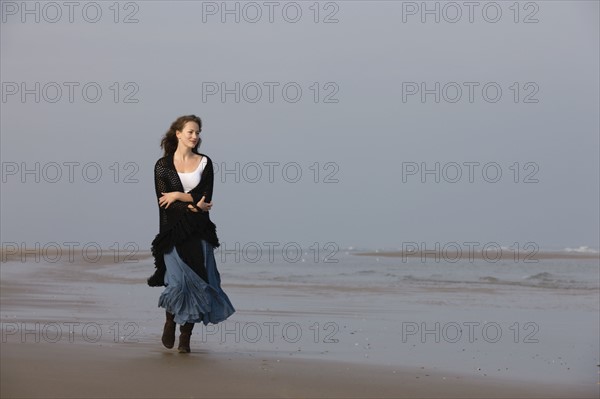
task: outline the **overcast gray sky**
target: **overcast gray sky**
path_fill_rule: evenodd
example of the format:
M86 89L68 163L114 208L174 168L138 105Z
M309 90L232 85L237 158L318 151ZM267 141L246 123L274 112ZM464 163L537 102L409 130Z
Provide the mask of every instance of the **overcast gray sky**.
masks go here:
M304 246L332 242L341 247L399 249L405 242L426 242L430 249L437 243L493 242L508 246L535 242L540 248L599 247L599 14L598 1L454 2L404 2L398 1L262 2L213 2L187 1L79 2L71 6L58 3L2 1L1 33L1 241L28 245L71 242L122 246L131 241L146 250L158 230L158 211L153 185L153 165L162 154L158 143L173 119L194 112L204 120L201 151L211 157L217 168L212 216L222 243L296 242Z

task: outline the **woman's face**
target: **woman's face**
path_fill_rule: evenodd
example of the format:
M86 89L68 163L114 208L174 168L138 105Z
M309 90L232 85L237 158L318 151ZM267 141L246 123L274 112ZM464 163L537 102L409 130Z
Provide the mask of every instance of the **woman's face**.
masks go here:
M193 149L197 146L199 139L200 130L199 125L195 122L191 121L186 123L181 131L177 131L176 134L178 138L178 145Z

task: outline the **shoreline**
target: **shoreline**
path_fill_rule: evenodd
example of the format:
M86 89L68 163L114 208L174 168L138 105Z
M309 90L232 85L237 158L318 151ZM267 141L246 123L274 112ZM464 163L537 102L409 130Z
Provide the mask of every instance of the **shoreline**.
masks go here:
M535 262L539 260L567 259L580 260L585 260L600 259L600 253L590 253L559 251L547 251L531 252L523 251L517 252L507 249L499 251L493 250L488 250L484 252L480 250L450 251L431 250L423 251L419 250L415 251L372 251L352 253L352 255L359 256L403 258L415 258L420 257L425 259L462 260L474 260L472 259L492 261L502 260L526 262Z
M515 250L503 247L498 252L495 246L485 250L478 248L472 248L468 246L460 247L453 245L450 250L436 249L419 250L419 249L403 251L399 250L363 250L338 248L338 250L356 256L406 257L455 258L461 260L478 259L497 260L528 259L532 261L552 259L600 259L600 252L587 252L560 250L543 250L531 251L523 249ZM153 259L150 249L118 250L96 246L84 250L80 248L50 246L46 248L16 248L12 250L0 249L0 263L15 262L29 262L33 260L37 263L43 261L49 263L75 263L82 260L88 263L96 263L100 265L120 263L137 263L141 261ZM303 251L310 252L313 248L302 248Z
M340 397L533 398L594 397L598 396L596 305L585 298L565 292L559 309L534 302L545 300L528 287L512 287L506 291L441 285L433 290L400 279L400 287L373 278L375 262L346 255L336 269L315 264L309 269L286 264L243 265L223 263L224 288L238 309L234 318L216 326L197 326L192 337L192 354L179 354L160 345L164 312L155 306L160 290L147 287L144 280L153 266L150 261L115 265L110 257L94 265L78 260L72 263L3 263L0 289L2 342L0 346L0 397ZM458 335L457 325L464 327L479 325ZM343 282L347 272L358 277ZM431 329L437 325L439 331L436 338ZM581 326L576 331L568 330L569 325ZM421 333L403 328L421 328ZM483 330L487 323L496 329ZM492 306L487 298L495 296Z
M479 248L461 247L452 246L449 250L437 249L429 249L425 250L413 249L405 251L397 250L339 250L354 256L401 258L405 261L409 258L418 258L437 261L442 260L453 262L460 261L484 260L489 262L506 261L533 263L542 260L600 260L600 252L589 252L545 250L532 251L523 249L515 250L508 248L503 248L498 251L496 247L485 250ZM12 262L29 263L59 263L76 264L80 262L102 266L114 264L133 264L154 259L150 250L142 250L128 251L105 248L95 247L88 251L66 247L52 247L45 249L33 248L17 249L11 252L0 248L0 264ZM312 253L310 248L302 248L307 253ZM218 255L218 249L214 254Z

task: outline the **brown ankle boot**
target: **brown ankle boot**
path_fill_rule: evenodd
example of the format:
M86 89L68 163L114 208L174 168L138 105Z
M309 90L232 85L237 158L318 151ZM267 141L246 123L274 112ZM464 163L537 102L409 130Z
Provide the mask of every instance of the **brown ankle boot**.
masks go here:
M173 348L175 342L175 338L176 324L174 320L174 315L166 311L166 320L164 326L162 337L162 342L165 347L169 349Z
M180 332L178 349L179 353L191 353L190 344L191 333L195 323L186 323L180 326Z

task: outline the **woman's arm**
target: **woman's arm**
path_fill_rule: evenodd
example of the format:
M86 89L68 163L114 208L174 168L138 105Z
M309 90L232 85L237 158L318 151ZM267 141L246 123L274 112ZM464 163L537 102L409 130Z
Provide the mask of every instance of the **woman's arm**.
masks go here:
M212 206L212 199L214 180L214 174L212 162L209 157L206 156L207 163L202 173L200 184L189 193L192 195L193 203L188 206L192 211L197 212L197 210L208 212Z
M177 201L186 202L193 202L193 197L189 193L185 193L176 191L170 192L161 192L162 196L159 199L159 206L167 208L173 203Z
M172 190L168 177L168 170L164 164L164 160L160 160L156 162L154 173L155 187L155 191L158 201L160 207L172 209L186 210L188 201L192 203L193 199L190 194L170 190Z
M211 160L208 156L204 155L206 157L207 163L202 172L200 184L201 188L200 190L196 189L190 192L192 196L192 200L196 205L204 195L206 204L207 203L212 201L213 186L214 180L214 176L213 165Z
M213 165L211 159L207 156L207 164L203 172L202 178L204 182L203 189L199 194L200 198L196 202L196 206L207 213L211 209L212 205L212 200L214 181L214 174Z

